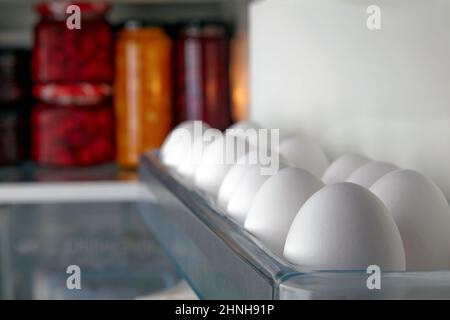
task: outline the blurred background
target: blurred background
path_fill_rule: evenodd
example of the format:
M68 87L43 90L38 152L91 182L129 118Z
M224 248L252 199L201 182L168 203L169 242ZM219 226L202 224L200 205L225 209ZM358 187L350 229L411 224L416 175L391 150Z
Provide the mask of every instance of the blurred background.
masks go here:
M142 151L159 147L167 134L175 125L186 120L203 120L224 131L232 122L246 119L248 114L248 50L247 25L248 1L194 0L120 1L78 1L81 12L81 30L69 30L66 26L68 1L0 1L0 16L1 120L0 165L17 165L30 160L37 165L48 167L83 167L115 163L121 168L135 169Z
M0 0L0 297L6 299L73 299L196 298L196 294L180 281L181 277L177 267L163 251L143 223L136 207L141 195L137 187L137 165L142 152L159 147L172 128L185 120L204 120L214 127L225 129L233 122L247 119L249 106L247 17L249 1L233 0L152 0L62 1ZM83 274L83 290L68 290L66 286L66 268L72 264L80 266ZM80 29L68 29L66 8L71 4L77 4L80 9Z
M142 195L137 182L139 157L145 151L159 147L172 128L185 120L202 120L221 130L238 121L251 120L263 126L311 136L324 148L331 160L345 153L358 153L377 160L389 161L403 168L417 170L431 177L450 197L450 149L447 141L450 134L450 41L448 35L450 2L441 0L254 0L136 0L78 1L81 29L69 29L66 24L69 1L0 0L0 296L4 298L46 299L71 298L135 298L163 291L178 284L182 276L180 269L157 243L140 217L136 203L150 198ZM67 291L65 267L77 263L87 274L86 291ZM367 7L377 4L382 12L380 30L367 28Z

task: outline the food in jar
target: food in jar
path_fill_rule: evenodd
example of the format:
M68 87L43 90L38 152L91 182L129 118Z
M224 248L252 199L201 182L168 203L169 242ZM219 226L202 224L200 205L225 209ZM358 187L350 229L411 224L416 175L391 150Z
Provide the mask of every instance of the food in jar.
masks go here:
M194 22L180 28L177 36L176 47L176 120L178 124L187 120L201 120L220 130L225 130L231 123L230 109L229 74L229 39L226 27L219 23L210 23Z
M63 83L72 82L111 82L113 78L112 55L112 48L113 42L111 28L105 17L109 9L109 5L102 3L76 2L81 12L81 29L68 29L66 23L67 16L66 11L71 2L61 2L51 1L39 3L36 7L41 19L34 29L35 39L32 60L32 72L33 80L39 83L58 82Z
M113 111L111 107L107 105L103 105L84 107L62 106L49 105L41 103L34 107L32 114L32 157L35 162L42 165L69 166L85 166L105 163L113 161L115 153L114 146L114 140Z
M29 155L29 118L28 107L17 105L13 107L4 107L0 108L0 165L15 165L27 159Z
M121 166L132 167L137 165L140 154L147 150L160 147L172 126L172 42L170 38L162 28L156 27L143 26L137 23L128 23L119 33L116 48L116 76L114 101L117 121L117 161Z

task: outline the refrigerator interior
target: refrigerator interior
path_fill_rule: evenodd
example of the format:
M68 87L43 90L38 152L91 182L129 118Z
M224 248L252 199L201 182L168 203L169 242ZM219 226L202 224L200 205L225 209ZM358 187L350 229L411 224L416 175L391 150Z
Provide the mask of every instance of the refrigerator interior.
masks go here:
M112 164L88 168L63 170L36 166L29 161L19 166L0 168L0 299L132 299L167 292L178 287L182 278L189 284L188 297L211 299L447 299L450 295L450 271L383 273L383 291L368 291L365 272L328 272L300 270L271 253L243 228L228 219L205 193L184 183L180 176L161 164L157 150L143 154L137 171L123 170ZM248 31L250 72L250 119L268 128L278 128L284 133L308 134L322 146L331 160L347 153L358 153L379 161L389 161L402 168L416 170L430 176L450 199L450 173L447 167L450 157L447 139L450 135L450 41L448 35L450 2L443 0L179 0L112 0L113 7L107 18L114 26L130 18L171 25L192 19L219 20L230 24L235 34ZM34 0L0 0L0 46L32 49L33 27L39 19L33 10ZM83 271L83 291L67 290L68 265L79 265ZM381 7L381 30L369 30L367 24L369 5Z
M137 205L141 202L136 171L119 168L113 164L82 168L64 168L40 167L29 161L19 165L0 167L0 299L159 299L163 297L196 299L196 295L181 282L180 272L142 221ZM108 2L113 6L107 17L113 27L131 19L170 26L192 20L220 21L234 27L245 16L246 2L222 0L114 0ZM0 0L0 46L4 48L17 48L31 50L33 45L33 28L40 19L34 8L38 0ZM78 265L82 270L83 290L68 290L66 282L69 275L65 269L70 265ZM157 212L160 208L151 200L148 204Z
M267 126L306 133L317 139L333 159L346 153L358 153L380 161L389 161L402 168L417 170L431 177L443 190L446 196L450 198L450 172L447 165L450 160L450 149L446 140L450 135L449 114L450 52L448 11L450 7L449 1L434 0L390 1L349 0L343 1L312 0L265 0L252 3L250 10L250 23L252 119ZM366 11L370 5L377 5L381 11L381 30L370 30L367 26L367 21L371 15Z

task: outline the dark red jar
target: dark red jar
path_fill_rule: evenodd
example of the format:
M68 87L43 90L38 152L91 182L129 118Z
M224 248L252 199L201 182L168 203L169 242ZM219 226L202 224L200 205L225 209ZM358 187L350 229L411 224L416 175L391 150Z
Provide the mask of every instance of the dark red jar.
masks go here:
M110 83L113 78L113 60L112 55L113 49L112 30L105 17L109 9L108 5L104 3L92 3L77 1L49 1L40 3L35 7L42 18L35 28L35 38L32 61L32 76L35 83L41 83L57 82L61 84L84 82L96 83L103 82ZM66 20L71 15L66 13L67 7L73 4L77 4L81 12L81 29L71 29L67 27Z
M29 78L29 59L30 61L29 51L18 49L0 49L0 105L12 105L26 100L30 98L30 91L31 82Z
M180 123L186 120L203 120L213 127L224 131L231 124L230 108L229 75L229 35L225 26L218 23L206 23L196 22L183 26L178 30L176 44L176 122Z
M0 107L0 165L15 165L27 159L29 155L29 118L28 107L15 105L16 106Z
M16 165L29 158L29 117L31 90L31 82L29 78L29 51L15 48L2 48L0 51L0 166L7 165Z
M58 106L41 103L34 107L32 113L32 157L35 162L42 165L57 166L86 166L100 164L110 162L114 160L115 153L114 142L114 126L113 111L112 107L108 105L86 106L82 107L78 106Z

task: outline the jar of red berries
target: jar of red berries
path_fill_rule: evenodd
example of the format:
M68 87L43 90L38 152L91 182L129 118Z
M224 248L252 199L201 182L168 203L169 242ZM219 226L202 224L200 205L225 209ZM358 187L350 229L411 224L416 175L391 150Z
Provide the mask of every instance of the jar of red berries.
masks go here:
M35 83L47 83L51 82L68 83L88 82L93 83L105 82L110 83L113 78L113 60L112 56L113 44L111 27L105 18L110 6L103 2L65 1L47 1L37 4L36 9L41 18L35 28L35 38L32 62L32 75ZM79 24L70 24L69 21L75 21L79 12ZM69 6L76 5L79 11L68 10Z
M32 157L34 161L42 165L53 166L86 166L100 164L113 161L115 156L114 139L114 127L113 110L111 106L107 104L89 105L85 106L73 105L56 105L41 103L33 107L32 118Z

